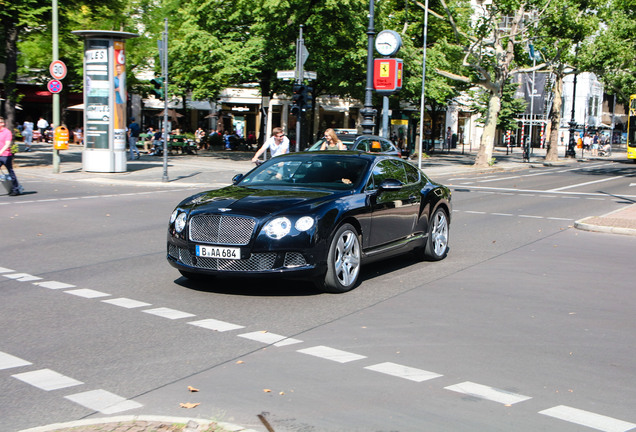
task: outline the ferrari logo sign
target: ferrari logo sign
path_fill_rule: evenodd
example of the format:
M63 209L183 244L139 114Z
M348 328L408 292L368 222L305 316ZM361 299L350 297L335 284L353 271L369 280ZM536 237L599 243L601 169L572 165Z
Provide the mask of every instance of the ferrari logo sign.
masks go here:
M390 58L374 59L374 77L373 81L374 89L379 93L393 93L399 91L402 86L402 79L403 63L401 59Z

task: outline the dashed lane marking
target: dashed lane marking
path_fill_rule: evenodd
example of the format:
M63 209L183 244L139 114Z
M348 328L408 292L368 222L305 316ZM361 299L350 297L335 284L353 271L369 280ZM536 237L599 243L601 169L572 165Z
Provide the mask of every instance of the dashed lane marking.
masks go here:
M62 289L74 288L77 286L57 281L45 281L43 282L38 282L33 284L35 285L53 290Z
M196 316L193 314L176 310L164 307L159 308L144 310L142 312L154 315L173 320L178 319L186 318Z
M482 186L466 185L463 184L450 186L453 191L459 193L468 190L482 191L485 190L495 191L498 195L512 195L533 196L530 194L536 194L540 197L547 193L556 194L560 198L567 198L576 199L587 196L594 197L599 197L609 199L616 199L618 196L611 196L605 193L595 192L577 192L558 190L559 189L545 190L519 189L515 188L502 188ZM618 198L636 198L636 195L631 195L621 194Z
M31 281L40 280L43 278L24 273L12 273L10 274L4 274L3 276L7 278L16 280L22 282L26 282Z
M8 369L13 368L31 365L32 363L22 359L6 353L0 351L0 370Z
M15 378L33 386L46 391L50 391L85 384L82 382L71 378L49 369L43 369L39 370L12 375Z
M151 306L151 304L140 301L135 300L126 298L115 298L117 299L102 300L102 302L129 309L141 307Z
M417 382L421 382L440 377L444 376L443 375L428 371L389 362L382 363L365 367L366 369L405 379Z
M626 176L622 175L621 176L617 176L596 180L582 183L570 185L559 188L557 188L549 190L549 192L554 192L561 191L587 185L594 184L623 178Z
M346 363L359 360L366 358L366 356L356 354L332 348L325 346L316 346L314 347L298 350L298 352L333 361L340 363Z
M300 343L304 342L303 341L296 339L271 333L264 331L258 331L237 335L240 337L256 341L267 344L271 344L278 347L290 345Z
M481 211L463 210L465 211L454 209L452 213L464 213L476 215L487 215L507 217L514 217L536 219L542 219L558 221L572 221L576 220L572 218L552 217L546 216L530 215L518 214L518 215L506 213L499 213L495 212L491 213Z
M510 405L531 399L531 397L522 395L491 387L467 381L462 383L446 387L445 389L471 396L500 403L506 405Z
M137 408L144 406L136 401L128 400L105 390L99 389L65 396L65 398L92 410L101 412L103 414L113 414Z
M606 432L625 432L636 428L636 424L601 415L587 411L566 406L562 405L544 410L538 413L566 421L595 429Z
M78 290L73 290L65 291L65 293L74 295L85 298L97 298L110 296L110 294L105 293L98 291L90 289L76 289Z
M217 320L213 319L206 319L197 321L188 322L188 324L199 327L220 332L235 330L240 329L245 327L240 325L239 325Z

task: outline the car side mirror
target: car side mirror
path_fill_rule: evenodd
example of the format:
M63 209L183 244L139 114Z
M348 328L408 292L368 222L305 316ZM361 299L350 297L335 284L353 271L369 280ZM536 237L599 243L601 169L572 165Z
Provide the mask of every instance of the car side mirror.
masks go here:
M383 181L382 181L380 185L379 186L380 191L398 191L402 188L403 184L401 181L394 179L387 179Z
M232 179L232 184L236 184L241 181L244 177L244 174L236 174Z

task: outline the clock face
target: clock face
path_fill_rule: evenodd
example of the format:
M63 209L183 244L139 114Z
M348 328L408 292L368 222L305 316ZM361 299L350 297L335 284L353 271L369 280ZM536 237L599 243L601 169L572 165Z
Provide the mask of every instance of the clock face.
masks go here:
M394 54L398 51L401 46L401 39L400 35L396 32L391 30L382 30L377 36L375 42L375 46L378 53L385 56L389 56Z

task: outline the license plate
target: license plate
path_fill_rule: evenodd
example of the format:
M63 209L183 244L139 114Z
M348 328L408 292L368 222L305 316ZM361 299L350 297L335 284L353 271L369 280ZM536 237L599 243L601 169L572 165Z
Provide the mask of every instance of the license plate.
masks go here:
M201 257L213 258L224 259L240 259L240 248L224 247L209 246L201 245L196 245L196 256Z

